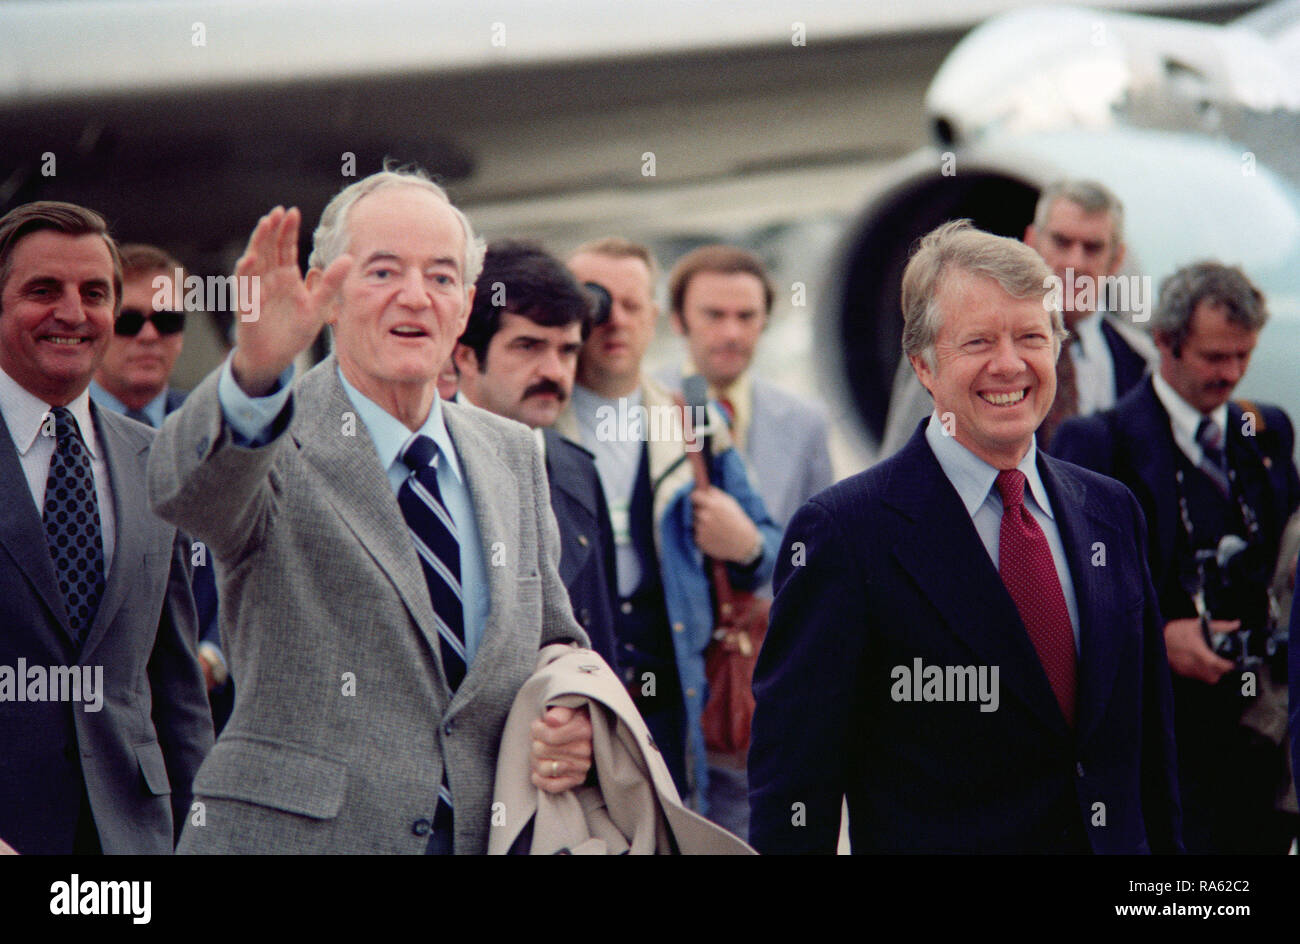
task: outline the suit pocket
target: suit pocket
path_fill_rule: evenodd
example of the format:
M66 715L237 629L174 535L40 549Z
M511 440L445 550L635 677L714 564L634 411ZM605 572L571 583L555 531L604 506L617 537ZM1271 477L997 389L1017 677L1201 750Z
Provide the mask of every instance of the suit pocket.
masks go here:
M331 819L337 816L343 804L346 785L346 764L274 741L222 737L217 743L195 778L194 793L205 797L238 800L317 819Z
M160 746L157 742L149 742L135 746L135 751L144 780L149 792L158 796L171 794L171 789L164 758Z

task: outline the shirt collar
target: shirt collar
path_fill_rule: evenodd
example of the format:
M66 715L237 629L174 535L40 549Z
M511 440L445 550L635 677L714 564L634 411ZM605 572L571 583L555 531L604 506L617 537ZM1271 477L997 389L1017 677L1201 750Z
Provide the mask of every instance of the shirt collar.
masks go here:
M925 436L944 473L957 492L968 512L972 517L985 502L994 486L999 470L973 454L953 437L944 433L941 421L936 409L926 427ZM1042 512L1055 520L1036 463L1036 445L1031 438L1030 448L1016 467L1026 476L1026 492Z
M1181 435L1186 441L1197 444L1196 433L1202 419L1205 415L1186 402L1156 369L1152 374L1153 385L1157 397L1169 415L1175 433ZM1222 440L1226 443L1228 416L1228 406L1226 402L1207 415L1218 425Z
M0 368L0 410L19 454L25 456L35 443L51 410L50 404L26 390ZM87 390L83 390L67 407L77 422L83 442L92 459L100 459L100 453L95 429L90 410L90 398Z
M350 384L339 369L338 374L347 395L370 434L383 469L387 470L393 465L408 442L417 435L424 435L433 440L458 480L463 483L463 478L452 442L446 428L441 408L441 398L435 394L429 414L420 429L414 433L389 413Z
M127 414L129 409L122 401L109 392L96 382L92 380L88 389L90 398L99 405L116 413L123 415ZM160 393L143 407L141 411L148 417L155 428L159 428L166 417L166 410L167 388L165 387Z
M1105 340L1101 330L1102 316L1101 311L1096 311L1080 319L1074 324L1073 333L1078 342L1076 346L1072 347L1072 351L1077 350L1079 356L1087 360L1099 357L1104 349Z

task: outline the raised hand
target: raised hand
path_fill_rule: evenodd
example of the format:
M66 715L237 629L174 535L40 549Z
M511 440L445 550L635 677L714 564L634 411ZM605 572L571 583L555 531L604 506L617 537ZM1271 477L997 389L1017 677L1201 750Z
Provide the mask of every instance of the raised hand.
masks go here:
M351 266L352 258L344 254L321 273L312 271L304 281L298 267L298 239L301 216L299 209L276 207L259 221L235 269L240 305L232 367L236 383L250 396L263 396L272 390L277 379L300 352L311 346L325 322L327 309Z

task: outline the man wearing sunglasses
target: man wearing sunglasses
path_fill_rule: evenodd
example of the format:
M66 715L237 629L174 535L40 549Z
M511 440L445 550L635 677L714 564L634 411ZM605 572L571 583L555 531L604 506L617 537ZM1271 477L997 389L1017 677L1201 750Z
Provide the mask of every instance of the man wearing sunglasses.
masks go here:
M116 321L106 354L90 388L91 397L100 405L154 427L160 427L165 416L180 406L186 394L169 388L168 380L183 347L184 311L175 310L173 279L183 269L175 259L157 247L141 244L129 244L121 247L124 278L122 311ZM165 297L166 304L154 305Z
M186 392L169 387L168 380L182 349L185 314L175 300L187 275L180 263L165 250L147 244L125 244L120 247L123 271L123 303L103 360L89 387L90 396L99 406L155 428L185 400ZM215 581L210 560L199 557L192 584L199 619L200 641L198 652L216 732L220 733L233 707L233 688L220 642ZM174 284L179 275L181 287Z

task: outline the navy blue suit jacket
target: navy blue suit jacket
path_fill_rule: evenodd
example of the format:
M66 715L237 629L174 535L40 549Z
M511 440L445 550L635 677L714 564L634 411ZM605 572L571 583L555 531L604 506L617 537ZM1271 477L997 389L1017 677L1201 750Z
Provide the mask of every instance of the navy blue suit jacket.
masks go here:
M1293 599L1291 610L1289 631L1292 642L1289 647L1289 697L1290 735L1294 778L1296 783L1300 783L1300 601ZM1296 585L1300 588L1300 565L1297 566Z
M1087 417L1073 417L1061 424L1053 440L1051 454L1121 481L1132 490L1142 508L1150 534L1150 569L1166 620L1196 616L1189 596L1180 586L1175 569L1174 553L1181 524L1174 482L1180 450L1173 438L1169 417L1148 379L1110 410ZM1270 560L1276 560L1283 528L1300 501L1300 481L1292 458L1294 431L1284 412L1272 406L1259 406L1264 422L1254 435L1243 435L1243 413L1240 405L1230 401L1226 438L1227 459L1236 472L1245 497L1257 516Z
M1107 319L1103 316L1100 327L1112 359L1116 400L1120 399L1139 383L1147 372L1148 364L1144 357L1134 350Z
M1140 510L1128 490L1108 479L1039 453L1038 467L1055 513L1078 600L1081 634L1076 731L1068 728L1022 621L967 512L924 438L924 423L897 455L816 495L792 519L777 567L771 624L753 680L757 702L750 755L751 841L761 852L834 852L842 797L846 794L854 852L1169 852L1182 850L1170 687L1160 618L1145 561L1145 531ZM924 666L998 666L1000 685L997 711L982 712L978 703L895 701L893 668Z
M566 439L552 429L543 431L546 447L546 465L552 506L561 536L560 576L568 592L575 617L590 638L591 645L617 672L619 664L615 638L613 605L616 593L613 534L606 500L592 454L581 446Z

